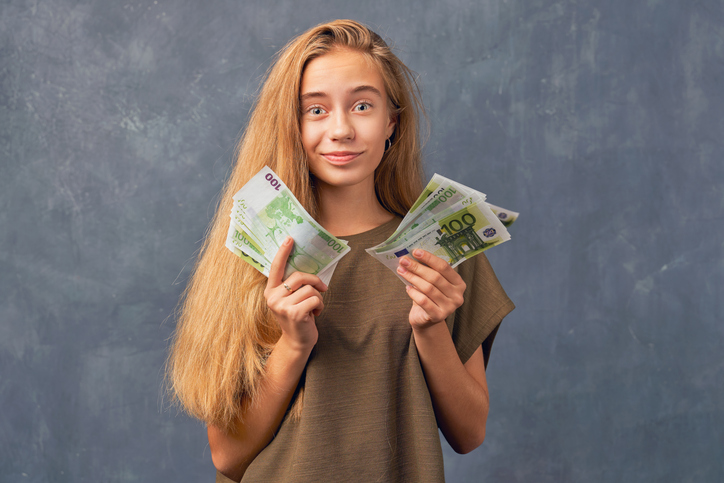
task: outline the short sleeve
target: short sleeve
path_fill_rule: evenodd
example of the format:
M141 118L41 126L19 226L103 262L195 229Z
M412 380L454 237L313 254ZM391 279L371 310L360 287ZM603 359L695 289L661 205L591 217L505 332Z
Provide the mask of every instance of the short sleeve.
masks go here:
M505 316L515 308L499 282L485 254L480 254L464 262L457 267L459 273L466 285L466 290L464 294L464 303L446 321L451 332L452 338L460 359L464 364L478 348L482 345L486 368L489 359L491 348L501 322Z

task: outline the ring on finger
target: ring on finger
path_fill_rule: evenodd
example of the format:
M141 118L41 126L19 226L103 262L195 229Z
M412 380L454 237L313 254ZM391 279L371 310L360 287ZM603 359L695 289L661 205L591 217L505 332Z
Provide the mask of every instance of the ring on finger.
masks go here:
M289 293L293 293L295 291L285 282L283 282L283 286Z

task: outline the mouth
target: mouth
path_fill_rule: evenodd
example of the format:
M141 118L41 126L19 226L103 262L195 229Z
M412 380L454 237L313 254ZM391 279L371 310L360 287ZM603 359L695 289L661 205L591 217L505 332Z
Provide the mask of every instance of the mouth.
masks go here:
M342 151L336 151L332 152L324 153L321 155L333 165L342 165L346 164L350 162L356 158L361 154L360 152Z

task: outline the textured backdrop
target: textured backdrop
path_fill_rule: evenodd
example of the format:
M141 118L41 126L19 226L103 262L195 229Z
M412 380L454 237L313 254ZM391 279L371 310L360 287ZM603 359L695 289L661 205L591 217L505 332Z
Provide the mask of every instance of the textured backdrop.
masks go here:
M340 17L361 20L392 41L402 59L419 74L432 129L426 149L426 173L439 172L486 192L492 202L521 212L510 242L487 253L517 307L500 329L488 371L492 407L485 444L464 457L444 448L449 482L703 482L724 481L724 410L724 244L724 4L719 0L501 0L429 2L166 0L0 1L0 461L0 482L79 482L212 481L214 474L203 425L168 409L161 387L163 362L174 325L172 314L231 162L234 145L270 59L291 37L320 22Z

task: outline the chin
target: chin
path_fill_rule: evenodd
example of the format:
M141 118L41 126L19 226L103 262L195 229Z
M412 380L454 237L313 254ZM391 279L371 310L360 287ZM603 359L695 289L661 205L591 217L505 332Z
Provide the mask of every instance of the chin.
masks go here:
M312 173L315 181L318 185L325 185L338 188L355 187L366 184L369 184L372 189L374 189L374 172L370 174L364 173L366 174L348 172L350 173L322 173L321 176L314 173Z

